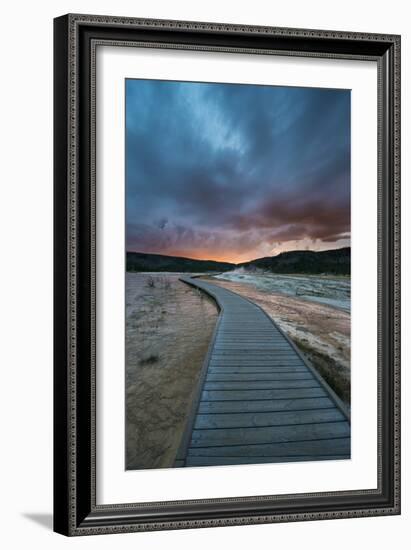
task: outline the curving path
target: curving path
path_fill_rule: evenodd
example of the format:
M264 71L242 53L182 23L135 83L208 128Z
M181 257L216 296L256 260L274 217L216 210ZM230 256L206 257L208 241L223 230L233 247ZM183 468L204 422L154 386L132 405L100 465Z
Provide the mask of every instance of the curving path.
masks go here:
M340 400L284 334L260 307L235 293L204 280L191 277L181 277L182 281L211 295L220 307L220 313L203 367L196 397L175 465L180 466L205 466L231 464L265 463L350 458L350 423L348 413Z

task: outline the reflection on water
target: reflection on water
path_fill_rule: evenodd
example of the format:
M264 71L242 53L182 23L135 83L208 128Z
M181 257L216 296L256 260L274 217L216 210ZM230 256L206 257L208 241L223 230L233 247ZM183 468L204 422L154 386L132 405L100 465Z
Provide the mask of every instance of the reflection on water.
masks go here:
M350 278L338 278L314 276L269 274L251 274L242 269L232 271L218 275L217 278L234 282L239 282L252 285L259 290L265 292L273 292L327 305L350 313L350 306L351 284Z

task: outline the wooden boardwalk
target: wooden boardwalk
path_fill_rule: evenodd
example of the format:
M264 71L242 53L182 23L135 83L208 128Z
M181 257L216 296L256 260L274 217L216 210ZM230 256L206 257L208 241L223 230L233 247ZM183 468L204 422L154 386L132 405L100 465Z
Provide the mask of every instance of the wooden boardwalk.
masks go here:
M217 302L220 313L200 377L197 394L175 464L177 467L302 461L350 458L350 423L348 413L340 400L284 334L260 307L235 293L204 280L190 277L181 277L182 281L209 294Z

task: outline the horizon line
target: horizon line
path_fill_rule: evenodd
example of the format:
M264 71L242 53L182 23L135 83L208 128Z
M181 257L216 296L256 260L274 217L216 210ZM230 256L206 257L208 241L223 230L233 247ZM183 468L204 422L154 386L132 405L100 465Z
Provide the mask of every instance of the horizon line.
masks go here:
M232 262L223 260L203 259L194 258L186 256L174 255L163 254L154 252L144 252L132 250L126 250L126 254L130 253L143 254L173 258L178 258L187 260L220 263L224 263L237 266L243 264L249 263L266 258L274 258L279 256L282 254L298 252L312 252L317 253L328 252L336 250L340 250L348 248L351 249L351 245L347 246L344 246L322 250L314 250L310 249L306 250L297 250L299 249L284 251L272 256L265 256L257 257L253 259L237 263Z

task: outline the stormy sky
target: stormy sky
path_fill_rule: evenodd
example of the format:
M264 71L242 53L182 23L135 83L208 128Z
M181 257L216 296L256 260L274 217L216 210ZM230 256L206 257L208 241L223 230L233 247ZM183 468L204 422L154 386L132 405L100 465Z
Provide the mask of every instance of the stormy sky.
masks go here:
M126 246L128 251L133 251L238 262L298 249L323 250L350 245L350 92L345 90L179 82L127 79L126 84Z

